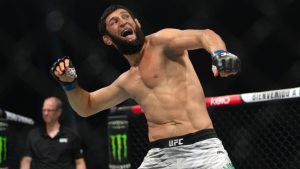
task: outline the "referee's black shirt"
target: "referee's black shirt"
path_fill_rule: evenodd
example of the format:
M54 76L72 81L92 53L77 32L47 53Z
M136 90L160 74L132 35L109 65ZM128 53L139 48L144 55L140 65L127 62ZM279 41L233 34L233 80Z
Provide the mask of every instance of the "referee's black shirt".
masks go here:
M61 126L57 135L53 138L49 137L46 131L46 127L38 128L34 129L29 132L27 140L26 147L25 156L30 156L32 159L31 165L31 169L75 169L75 159L83 158L82 153L82 149L80 140L78 136L70 129Z

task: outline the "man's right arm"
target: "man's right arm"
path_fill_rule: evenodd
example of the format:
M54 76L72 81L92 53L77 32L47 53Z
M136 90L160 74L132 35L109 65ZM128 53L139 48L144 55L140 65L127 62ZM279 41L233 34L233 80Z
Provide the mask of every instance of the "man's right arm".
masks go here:
M30 169L30 165L31 165L32 158L28 156L26 156L22 158L20 166L20 169Z
M69 102L71 106L79 115L84 117L89 116L101 111L112 107L116 105L129 98L128 94L120 87L120 81L122 81L122 75L114 82L110 85L106 87L100 89L93 92L89 92L81 88L77 83L76 79L77 77L75 69L69 57L65 57L61 59L54 63L51 69L51 73L56 80L61 84L67 95ZM70 73L70 70L74 71Z
M72 108L81 116L86 117L94 114L101 111L112 107L124 101L128 98L127 94L119 87L115 84L117 82L114 82L114 83L106 87L100 89L93 92L88 92L78 86L74 89L66 92L69 102Z

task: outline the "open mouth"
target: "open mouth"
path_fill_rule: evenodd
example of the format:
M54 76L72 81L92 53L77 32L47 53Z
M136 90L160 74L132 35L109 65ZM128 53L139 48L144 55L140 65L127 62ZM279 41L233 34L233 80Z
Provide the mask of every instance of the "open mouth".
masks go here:
M126 29L122 31L121 34L122 37L126 37L133 34L133 30L131 29Z

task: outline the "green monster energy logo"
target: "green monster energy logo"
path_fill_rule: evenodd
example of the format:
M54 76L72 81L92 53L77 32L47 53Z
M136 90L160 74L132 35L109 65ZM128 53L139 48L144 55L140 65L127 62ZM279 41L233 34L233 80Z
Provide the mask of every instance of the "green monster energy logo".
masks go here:
M6 162L7 154L7 138L3 136L0 136L0 164L2 164L5 160Z
M122 156L124 160L125 159L127 158L127 134L113 134L115 135L110 135L111 140L112 152L113 158L114 160L118 160L120 163L122 160Z

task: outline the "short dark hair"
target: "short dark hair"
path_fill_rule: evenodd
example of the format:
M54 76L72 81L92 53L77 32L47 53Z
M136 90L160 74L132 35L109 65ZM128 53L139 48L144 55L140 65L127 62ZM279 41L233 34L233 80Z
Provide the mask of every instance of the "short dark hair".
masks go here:
M108 33L106 29L106 23L105 21L108 15L110 15L110 14L118 9L123 9L127 11L131 16L132 18L136 18L135 17L132 11L126 7L122 5L111 5L105 9L102 15L99 20L98 25L98 27L100 35L103 35Z

